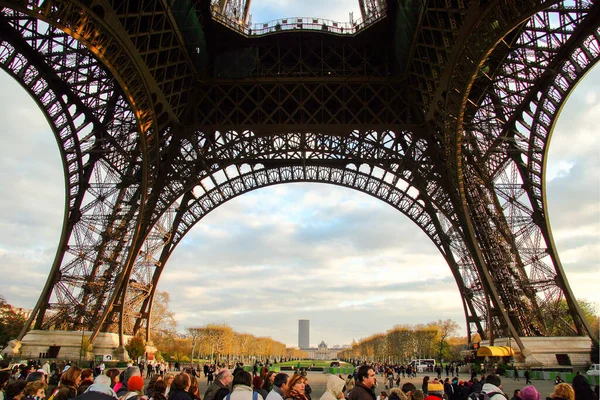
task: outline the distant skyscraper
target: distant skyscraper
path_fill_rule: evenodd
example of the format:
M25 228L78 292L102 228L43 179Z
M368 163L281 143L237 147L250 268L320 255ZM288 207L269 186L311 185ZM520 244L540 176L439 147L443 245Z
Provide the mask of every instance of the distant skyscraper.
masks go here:
M309 342L309 320L299 320L298 331L298 344L299 348L308 348L310 347Z

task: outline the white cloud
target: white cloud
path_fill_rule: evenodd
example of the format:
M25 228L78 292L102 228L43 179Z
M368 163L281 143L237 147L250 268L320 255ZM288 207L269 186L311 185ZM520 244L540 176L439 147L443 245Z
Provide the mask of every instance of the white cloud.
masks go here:
M253 23L259 23L266 22L287 17L312 17L328 19L341 22L349 21L349 13L353 12L354 21L360 18L360 12L357 0L331 0L327 1L317 0L305 0L301 1L281 0L262 0L253 2L250 9Z

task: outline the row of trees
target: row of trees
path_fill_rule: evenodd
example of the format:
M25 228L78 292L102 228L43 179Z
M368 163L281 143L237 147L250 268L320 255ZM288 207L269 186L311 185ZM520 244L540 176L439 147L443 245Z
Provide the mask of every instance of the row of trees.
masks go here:
M250 334L236 332L226 323L215 323L187 329L187 334L178 333L174 313L169 309L170 299L168 292L157 292L153 303L150 328L152 343L158 350L157 358L169 361L189 361L194 358L239 360L243 361L288 358L304 358L307 354L297 349L286 349L284 344L267 337L256 337ZM467 343L467 337L453 337L460 326L452 320L438 321L420 325L396 325L385 333L375 334L352 344L351 348L342 351L338 356L344 359L369 361L405 363L415 358L433 358L451 361L462 359L461 351ZM25 315L19 309L15 309L0 295L0 348L6 346L10 340L16 338L25 323ZM586 318L594 331L598 336L600 319L591 303L583 300L578 300ZM144 355L146 346L142 335L131 340L126 346L129 353L134 358ZM563 324L574 325L567 311L566 301L562 305L566 317L558 321ZM594 341L593 361L597 363L598 351L598 342ZM548 318L548 324L550 328L559 323Z
M288 357L299 357L298 353L291 355L292 351L286 351L286 345L267 337L258 337L245 333L238 333L225 323L214 323L186 329L186 334L177 333L177 324L174 317L174 313L169 310L170 298L168 292L157 292L152 308L150 336L153 346L157 348L156 356L159 360L188 362L194 359L227 360L238 359L244 362L251 359L261 360ZM142 336L136 336L127 343L126 348L131 358L136 358L144 355L146 344Z
M152 343L158 350L155 356L160 361L164 360L169 361L187 362L198 359L213 360L219 361L224 360L228 362L235 360L244 362L253 360L279 359L298 355L288 354L285 344L274 340L268 337L257 337L251 334L235 332L228 324L209 324L199 327L187 328L187 335L179 335L174 332L158 335L158 342ZM142 336L138 335L128 341L126 348L130 356L135 359L145 354L146 344Z
M408 325L396 325L385 333L375 334L352 344L351 348L347 349L340 353L340 358L347 360L358 360L370 362L376 362L407 363L416 358L434 358L447 361L458 361L464 359L460 353L468 343L467 337L458 337L452 336L459 330L459 324L451 319L412 326Z
M251 334L234 332L231 327L226 324L210 324L199 327L187 328L188 335L191 340L191 353L193 358L196 350L198 355L203 355L207 358L213 359L213 355L222 356L226 355L229 360L234 355L243 362L252 358L261 360L264 359L281 358L286 357L286 344L274 340L269 337L257 337Z
M0 295L0 349L4 348L10 340L17 338L18 335L26 321L24 315L7 303L4 297Z

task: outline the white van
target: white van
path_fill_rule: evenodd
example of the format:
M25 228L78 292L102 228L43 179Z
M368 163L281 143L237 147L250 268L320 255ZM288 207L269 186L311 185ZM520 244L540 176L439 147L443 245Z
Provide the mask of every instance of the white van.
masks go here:
M587 375L592 376L600 376L600 364L592 364L586 373Z
M410 362L410 365L418 372L423 372L428 371L433 372L434 369L436 364L435 359L415 359Z

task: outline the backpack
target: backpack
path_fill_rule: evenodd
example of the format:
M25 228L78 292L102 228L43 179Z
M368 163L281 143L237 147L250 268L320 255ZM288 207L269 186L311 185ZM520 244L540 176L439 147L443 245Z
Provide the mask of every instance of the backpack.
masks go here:
M468 400L489 400L494 396L498 394L504 394L501 392L492 392L488 393L478 392L474 392L476 393L472 393L468 396Z

